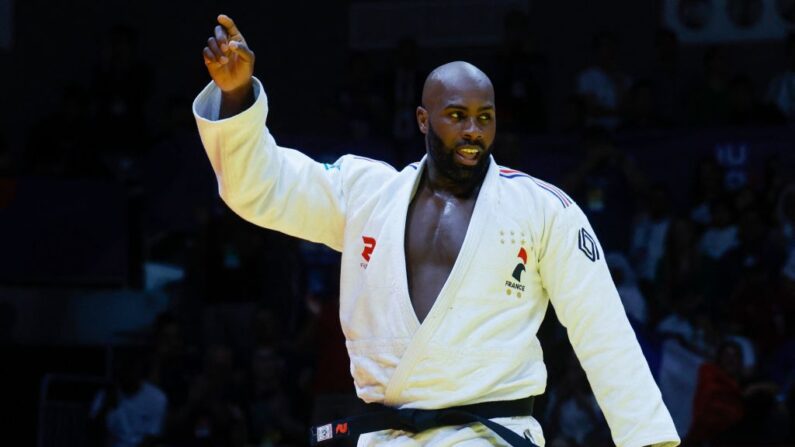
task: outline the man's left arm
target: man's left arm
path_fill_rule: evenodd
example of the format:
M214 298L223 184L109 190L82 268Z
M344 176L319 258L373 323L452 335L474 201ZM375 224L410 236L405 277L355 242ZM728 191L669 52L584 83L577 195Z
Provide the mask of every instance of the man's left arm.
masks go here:
M560 321L567 330L568 336L609 425L613 439L617 446L637 447L649 445L668 447L678 445L680 441L671 418L630 325L605 261L604 253L587 219L579 207L573 204L553 217L546 227L539 256L539 270L544 287Z

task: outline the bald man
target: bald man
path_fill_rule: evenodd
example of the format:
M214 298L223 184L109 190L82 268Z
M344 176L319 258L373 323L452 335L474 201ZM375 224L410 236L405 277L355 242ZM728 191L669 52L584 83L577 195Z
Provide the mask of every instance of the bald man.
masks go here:
M255 224L326 245L341 252L340 317L358 397L370 404L367 413L312 428L312 444L342 437L359 436L358 446L544 445L543 431L532 415L533 397L545 392L546 374L541 348L536 335L549 303L554 305L619 446L678 445L679 438L626 317L595 234L579 207L559 188L521 172L497 165L491 153L496 131L496 112L492 82L481 70L463 61L438 66L427 78L416 114L419 130L425 135L426 157L397 171L386 164L353 155L345 155L332 164L319 164L297 151L279 146L266 127L267 101L262 85L253 75L255 56L231 19L222 14L203 54L212 81L197 97L193 106L200 134L218 181L220 195L233 211Z

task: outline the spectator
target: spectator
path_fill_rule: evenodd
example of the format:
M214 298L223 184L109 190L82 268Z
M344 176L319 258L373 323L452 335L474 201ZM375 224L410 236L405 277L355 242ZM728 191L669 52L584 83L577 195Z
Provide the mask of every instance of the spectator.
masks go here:
M703 292L700 278L703 267L703 260L698 251L698 235L695 225L687 219L676 218L671 221L665 242L665 251L658 265L658 272L656 280L652 287L645 283L640 283L644 285L643 292L649 297L650 311L653 321L657 321L674 307L675 292L685 289L690 289L698 294Z
M788 249L788 253L784 263L779 273L781 280L782 287L781 288L782 294L783 308L788 311L784 314L787 319L787 327L791 332L791 336L795 339L795 253L790 242Z
M776 209L776 215L779 231L785 242L786 247L790 250L795 249L795 184L790 184L783 189L779 194Z
M599 235L603 246L607 252L612 251L627 252L630 241L626 231L622 230L623 226L633 218L636 198L645 196L647 188L647 180L631 158L616 146L607 131L601 128L589 128L583 134L584 155L580 164L563 179L564 190L569 191L584 210L594 228Z
M194 371L195 362L191 360L194 355L189 347L185 344L182 326L171 313L163 313L156 318L153 329L153 355L149 375L150 381L164 391L172 408L179 408L187 402L188 389L191 375Z
M784 71L774 76L769 83L766 98L767 102L775 106L778 111L791 122L795 119L795 32L790 32L786 40L785 61L787 65Z
M125 159L135 159L147 151L148 133L145 114L150 96L154 89L154 72L138 55L138 32L127 25L116 25L110 31L106 39L102 39L102 50L91 91L96 92L97 120L95 128L99 133L99 144L110 149L113 153L108 155L119 164L116 169L126 169Z
M758 209L750 208L740 215L738 230L739 245L726 255L722 263L719 278L735 278L733 290L727 294L731 299L727 306L724 299L714 303L713 310L723 319L738 323L745 334L752 338L763 355L768 355L784 336L784 329L778 321L778 288L779 283L776 279L785 259L786 252L771 235L769 228ZM719 293L724 294L719 287ZM726 312L733 313L726 316Z
M285 362L273 349L261 348L254 353L251 360L250 377L247 394L250 432L249 439L258 445L265 444L282 444L286 442L291 445L300 444L305 438L307 427L297 419L293 408L295 404L295 392L291 393L284 376L286 373Z
M413 38L405 37L399 41L395 51L396 57L394 68L387 75L387 79L385 97L390 99L390 109L392 117L392 129L391 134L396 141L405 145L409 141L413 142L417 139L415 109L420 100L421 92L424 81L423 72L419 65L419 51L417 43Z
M765 374L778 385L780 392L779 397L782 401L786 399L789 392L790 397L794 397L795 387L795 333L792 322L793 313L790 308L788 313L784 313L784 319L788 320L786 326L788 333L785 341L780 344L769 358L765 365ZM791 436L795 437L794 426L790 425ZM792 290L789 290L788 293L790 301L792 298ZM790 282L789 287L794 286L789 279Z
M275 293L276 288L268 289L268 283L273 278L262 273L266 271L265 258L274 254L265 248L271 233L257 231L254 226L240 218L225 207L219 210L219 215L208 222L206 238L207 248L206 256L207 270L203 278L207 283L203 291L209 302L217 303L224 302L252 302L267 296L266 292Z
M502 46L499 50L495 81L495 91L502 94L496 99L500 105L500 128L510 133L517 133L543 132L547 127L546 104L542 84L546 72L547 64L546 57L535 50L527 14L522 11L514 10L507 13L504 19L504 30Z
M563 383L554 392L550 393L548 414L550 434L557 433L558 438L550 438L550 443L575 446L596 445L606 445L610 440L603 417L588 384L586 376L573 355L569 354L569 358Z
M571 95L566 98L563 116L563 122L562 129L564 133L573 134L580 134L586 129L587 116L586 103L583 97L579 95Z
M730 446L745 445L784 445L789 434L787 428L787 412L778 386L765 378L757 376L753 368L744 372L740 346L736 342L729 340L722 344L714 363L707 363L699 370L699 381L694 402L694 418L686 442L690 445Z
M659 263L663 256L665 249L665 243L672 220L670 212L670 198L667 189L662 185L652 186L647 203L647 210L636 218L632 233L631 257L636 270L642 281L651 284L657 279Z
M693 417L686 442L696 445L706 442L725 438L726 433L741 420L744 414L744 408L740 383L742 368L742 364L740 347L735 342L724 342L720 348L714 362L707 362L699 368L697 385L694 400Z
M90 415L96 431L104 434L105 441L100 444L109 447L133 447L154 445L161 433L166 412L167 400L166 396L158 387L143 379L143 362L141 356L134 352L121 352L117 354L114 366L114 381L111 386L97 394L91 407Z
M728 123L730 104L729 68L724 47L713 46L707 49L703 57L704 73L704 80L694 87L690 95L689 111L690 123L695 126L704 127L722 126Z
M659 29L655 36L655 58L652 72L647 75L650 82L656 111L662 123L666 125L679 124L682 106L682 75L679 60L679 44L676 34L668 29Z
M347 72L339 96L339 103L344 115L344 122L348 123L349 128L347 137L356 140L363 140L385 134L386 108L386 103L380 93L375 75L372 69L370 57L364 53L359 52L351 54Z
M703 228L712 223L711 204L726 194L724 176L724 170L718 162L712 157L707 157L699 160L696 165L696 173L693 187L691 193L692 203L689 214L690 219L699 226Z
M746 209L740 214L737 227L737 236L738 246L726 256L728 262L733 264L730 274L737 274L742 270L759 272L770 280L780 269L786 259L787 251L786 247L782 247L777 239L770 230L770 226L766 220L762 210L755 206Z
M789 187L791 176L786 160L781 153L776 152L766 157L763 168L761 181L762 185L761 192L764 208L770 213L768 217L771 222L779 223L778 205L779 199L784 192Z
M652 84L647 80L640 80L633 84L627 95L623 109L624 117L621 125L621 129L639 131L659 128L663 126L663 121L659 114L655 96L652 89Z
M729 438L726 444L741 445L788 445L789 429L787 425L788 416L785 404L780 397L780 390L775 384L767 380L755 380L746 385L743 390L743 401L745 409L744 417L739 423L737 429Z
M648 316L646 300L638 286L634 271L627 260L623 255L614 252L606 256L607 263L610 269L611 275L616 285L619 296L631 322L644 327L648 321Z
M674 339L687 349L700 355L709 354L713 347L710 342L710 335L705 329L704 320L699 312L704 297L695 283L683 284L671 291L671 311L656 325L656 331L660 337Z
M733 219L733 208L731 203L726 197L713 202L710 211L712 217L711 222L702 235L698 245L700 253L709 259L716 261L730 250L737 246L739 242L737 233L738 228Z
M191 382L186 403L175 412L171 438L174 444L181 447L211 447L220 446L241 447L245 445L247 434L247 427L244 413L241 392L241 376L234 367L231 349L222 345L211 345L206 351L203 371Z
M757 126L783 123L775 108L766 105L757 100L754 91L752 80L746 75L738 75L732 79L729 85L729 99L728 124L734 126Z
M143 166L147 219L146 226L147 234L161 237L171 234L196 233L198 225L198 210L211 206L217 199L217 192L213 182L214 176L211 169L207 167L206 156L201 149L201 141L197 136L190 112L190 101L182 97L172 97L168 101L162 121L164 128L153 144L153 150L143 158Z
M619 113L627 90L631 84L630 78L618 69L617 61L618 41L615 35L608 33L601 33L594 36L592 47L595 58L594 64L582 71L577 77L577 92L585 99L587 114L587 125L594 126L600 126L612 130L616 129L620 123L620 117Z

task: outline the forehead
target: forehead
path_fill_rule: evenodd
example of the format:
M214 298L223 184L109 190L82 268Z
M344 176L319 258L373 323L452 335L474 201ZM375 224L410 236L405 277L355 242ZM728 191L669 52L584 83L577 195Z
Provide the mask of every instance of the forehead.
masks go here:
M442 109L453 106L473 107L477 108L494 106L494 94L492 84L486 79L478 79L467 76L457 76L451 76L436 80L431 87L428 97L428 107Z

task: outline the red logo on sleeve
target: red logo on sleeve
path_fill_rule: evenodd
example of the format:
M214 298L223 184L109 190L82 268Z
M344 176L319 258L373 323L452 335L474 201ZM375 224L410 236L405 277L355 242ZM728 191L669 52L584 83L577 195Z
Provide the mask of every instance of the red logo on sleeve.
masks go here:
M335 430L335 434L347 434L348 432L348 426L347 422L343 423L340 423L336 424Z
M376 239L372 238L373 237L362 236L364 244L364 249L361 254L361 255L368 263L375 248L376 244Z

